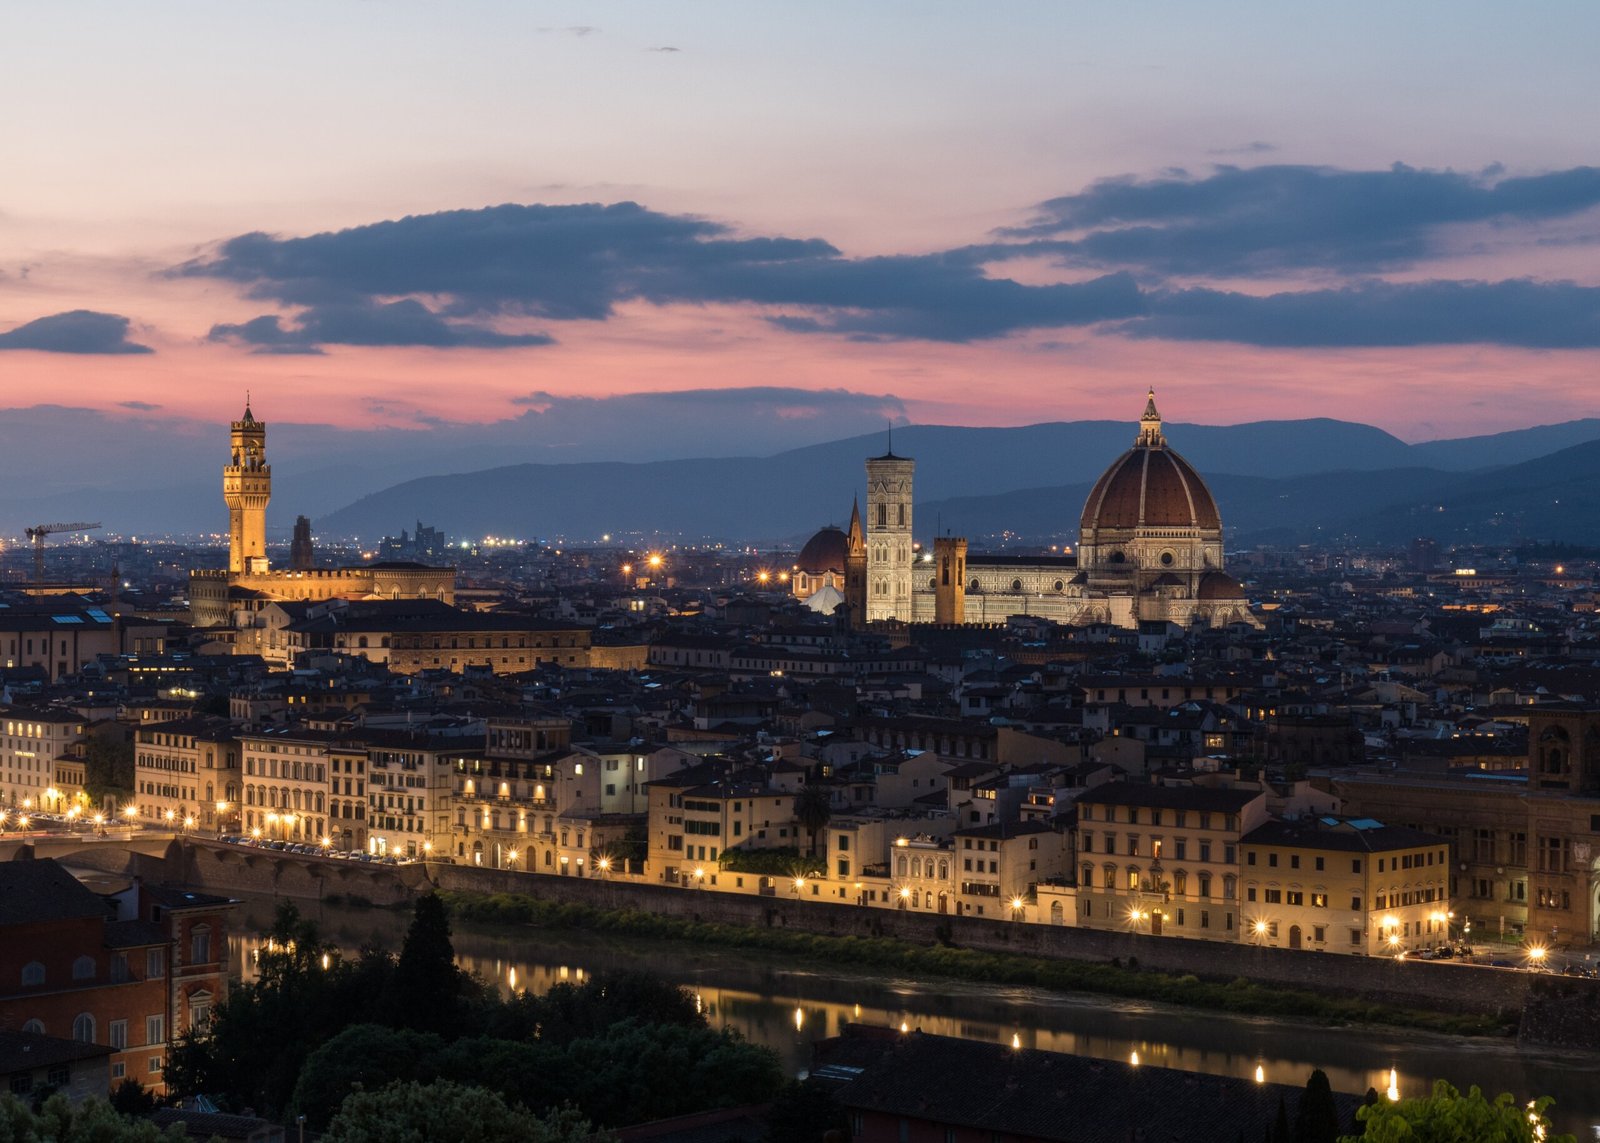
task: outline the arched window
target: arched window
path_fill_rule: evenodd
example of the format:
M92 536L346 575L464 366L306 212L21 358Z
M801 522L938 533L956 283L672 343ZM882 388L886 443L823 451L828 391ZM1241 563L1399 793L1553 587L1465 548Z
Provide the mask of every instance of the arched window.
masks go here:
M908 872L908 859L903 855L898 858L897 867L897 875L901 877L907 876Z
M72 976L74 980L92 980L96 974L96 965L93 956L83 955L74 960L72 968Z
M911 867L910 876L920 878L922 875L922 862L920 857L914 857L911 861Z
M949 876L949 868L946 860L941 859L939 863L938 872L938 876L940 880L947 880Z
M1568 753L1570 749L1570 738L1565 729L1557 726L1548 728L1541 733L1539 754L1542 774L1559 775L1566 773Z
M35 960L23 966L21 973L21 985L27 987L44 985L46 977L46 970L44 964Z
M25 1033L29 1033L37 1035L45 1035L45 1027L43 1023L37 1019L31 1019L24 1023L21 1030Z
M94 1016L89 1013L82 1013L74 1020L72 1028L72 1038L76 1041L84 1043L93 1043L95 1039L96 1026Z

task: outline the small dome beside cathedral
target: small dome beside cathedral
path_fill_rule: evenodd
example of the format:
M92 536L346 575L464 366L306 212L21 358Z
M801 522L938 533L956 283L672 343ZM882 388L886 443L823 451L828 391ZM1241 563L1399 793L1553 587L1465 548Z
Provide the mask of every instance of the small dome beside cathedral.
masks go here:
M795 570L819 577L830 571L841 573L845 570L849 546L848 536L840 529L830 525L821 529L812 536L803 547L795 563Z

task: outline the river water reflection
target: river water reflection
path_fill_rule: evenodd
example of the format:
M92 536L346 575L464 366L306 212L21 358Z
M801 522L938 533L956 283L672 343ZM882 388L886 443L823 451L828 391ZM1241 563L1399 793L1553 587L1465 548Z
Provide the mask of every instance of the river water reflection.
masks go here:
M1524 1051L1509 1042L1367 1029L1331 1029L1078 994L944 981L930 983L869 974L849 966L836 970L794 966L769 953L622 940L599 934L522 932L457 923L454 940L459 965L506 991L542 992L560 981L581 981L592 972L621 968L647 970L693 990L713 1026L726 1026L775 1051L796 1075L809 1066L812 1041L837 1034L850 1022L885 1024L932 1033L1121 1060L1223 1075L1302 1085L1312 1068L1323 1068L1335 1089L1357 1093L1396 1086L1403 1096L1425 1095L1435 1077L1493 1092L1509 1090L1522 1099L1548 1094L1556 1097L1555 1126L1584 1140L1600 1140L1600 1056ZM301 909L350 955L367 944L398 950L409 915L301 903ZM248 898L233 940L234 962L249 975L253 951L272 924L274 901Z

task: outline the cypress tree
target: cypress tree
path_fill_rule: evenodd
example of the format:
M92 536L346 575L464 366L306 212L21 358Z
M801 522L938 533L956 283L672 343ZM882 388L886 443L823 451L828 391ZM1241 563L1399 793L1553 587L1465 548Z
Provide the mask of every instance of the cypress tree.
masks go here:
M1299 1102L1294 1122L1293 1143L1335 1143L1339 1135L1338 1115L1329 1080L1320 1068L1311 1073Z

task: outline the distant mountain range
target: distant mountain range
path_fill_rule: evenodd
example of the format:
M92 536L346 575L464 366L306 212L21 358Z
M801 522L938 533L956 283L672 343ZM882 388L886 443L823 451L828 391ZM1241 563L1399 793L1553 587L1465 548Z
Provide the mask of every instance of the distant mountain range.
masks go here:
M1423 534L1449 542L1535 539L1600 542L1600 508L1582 489L1600 475L1600 421L1591 420L1477 438L1410 445L1369 426L1324 419L1220 427L1168 425L1169 440L1209 479L1233 540L1296 542L1343 536L1365 541L1402 542ZM412 480L370 495L315 522L320 533L373 535L421 517L457 534L592 538L604 532L678 534L689 537L796 542L827 522L843 524L863 483L862 460L886 447L882 435L819 444L765 458L513 466ZM918 533L949 530L987 541L1005 531L1040 540L1073 539L1089 484L1132 440L1127 423L1080 422L995 430L920 425L894 431L894 451L917 458Z
M883 432L851 437L761 456L628 462L629 442L618 439L614 459L558 463L503 463L519 453L512 431L501 424L479 449L459 425L435 441L427 431L362 432L283 424L269 429L275 484L268 528L285 537L296 513L310 515L321 537L375 539L423 521L454 535L587 540L605 533L795 543L826 523L844 524L864 484L863 459L887 448ZM1364 541L1550 539L1600 544L1600 502L1590 492L1600 474L1600 418L1412 446L1374 427L1326 418L1224 426L1167 424L1168 437L1209 481L1233 542L1295 542L1344 536ZM71 433L76 411L39 408L0 424L0 471L10 475L0 496L0 534L18 535L29 524L64 519L98 519L122 535L219 531L226 527L218 480L223 457L215 426L200 432L192 422L94 422L78 449L50 454ZM893 430L894 451L917 458L918 535L948 529L982 542L1007 530L1027 540L1074 540L1087 487L1133 439L1134 427L1125 421L1083 421L1008 428L913 426ZM529 444L521 455L550 457L552 449Z

